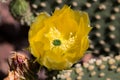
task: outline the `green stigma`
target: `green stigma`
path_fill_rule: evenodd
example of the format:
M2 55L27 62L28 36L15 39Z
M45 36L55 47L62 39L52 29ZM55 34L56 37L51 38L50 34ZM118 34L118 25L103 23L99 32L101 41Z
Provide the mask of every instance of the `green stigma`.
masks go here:
M54 41L53 39L53 45L56 46L60 46L61 45L61 41L59 39L55 39Z

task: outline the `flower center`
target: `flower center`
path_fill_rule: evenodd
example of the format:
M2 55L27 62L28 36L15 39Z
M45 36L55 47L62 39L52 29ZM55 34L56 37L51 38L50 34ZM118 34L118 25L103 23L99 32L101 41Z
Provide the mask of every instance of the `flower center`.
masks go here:
M59 39L55 39L54 41L53 39L53 45L56 46L60 46L61 45L61 41Z

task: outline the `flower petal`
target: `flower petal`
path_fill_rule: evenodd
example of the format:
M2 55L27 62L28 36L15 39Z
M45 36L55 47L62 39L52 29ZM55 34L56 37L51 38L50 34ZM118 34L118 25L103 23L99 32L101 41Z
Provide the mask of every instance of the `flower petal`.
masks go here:
M42 27L43 29L43 24L44 26L43 21L49 17L49 15L47 13L43 12L44 13L40 13L40 15L36 18L34 22L31 26L30 30L29 31L29 39L31 40L34 39L35 36ZM30 41L30 42L31 42L32 41Z

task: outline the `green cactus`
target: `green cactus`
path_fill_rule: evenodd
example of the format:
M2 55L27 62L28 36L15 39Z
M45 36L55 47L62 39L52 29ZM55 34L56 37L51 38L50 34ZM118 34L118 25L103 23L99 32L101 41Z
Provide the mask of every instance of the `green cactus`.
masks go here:
M11 6L11 14L12 12L13 16L18 17L20 17L24 15L25 12L26 14L27 10L28 8L29 10L29 4L24 0L13 0L15 1L11 1L10 8Z
M98 59L92 59L88 62L83 63L83 65L79 64L79 63L75 65L72 69L60 71L60 73L55 77L54 75L53 80L119 80L120 78L120 55L117 56L113 57L102 57Z
M22 25L26 24L29 25L33 22L34 18L34 16L32 12L31 11L30 7L29 2L28 2L25 0L12 0L10 4L10 11L13 16L14 17L21 22Z

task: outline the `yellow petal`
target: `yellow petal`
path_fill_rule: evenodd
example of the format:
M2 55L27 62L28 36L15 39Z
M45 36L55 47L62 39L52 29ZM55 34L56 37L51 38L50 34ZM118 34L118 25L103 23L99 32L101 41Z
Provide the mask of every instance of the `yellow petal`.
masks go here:
M32 40L33 37L33 40L35 36L42 27L43 29L43 21L49 17L49 15L47 13L43 12L44 13L40 13L40 15L36 18L34 22L31 26L30 30L29 31L29 39ZM31 42L32 41L30 41L30 42Z
M90 24L88 14L84 12L81 12L81 14L79 22L79 28L77 32L77 36L81 36L79 38L83 37L84 36L88 35L88 34L92 28L91 26L90 28Z
M48 22L54 23L54 25L62 34L63 35L67 38L70 36L68 36L70 32L73 34L75 34L77 29L78 29L78 24L75 19L74 16L74 11L69 8L71 7L65 6L60 10L56 10L52 17L50 17ZM74 26L74 30L73 28Z
M56 16L64 14L64 12L69 10L71 8L69 6L65 5L64 5L62 9L59 10L57 9L54 11L53 16Z

